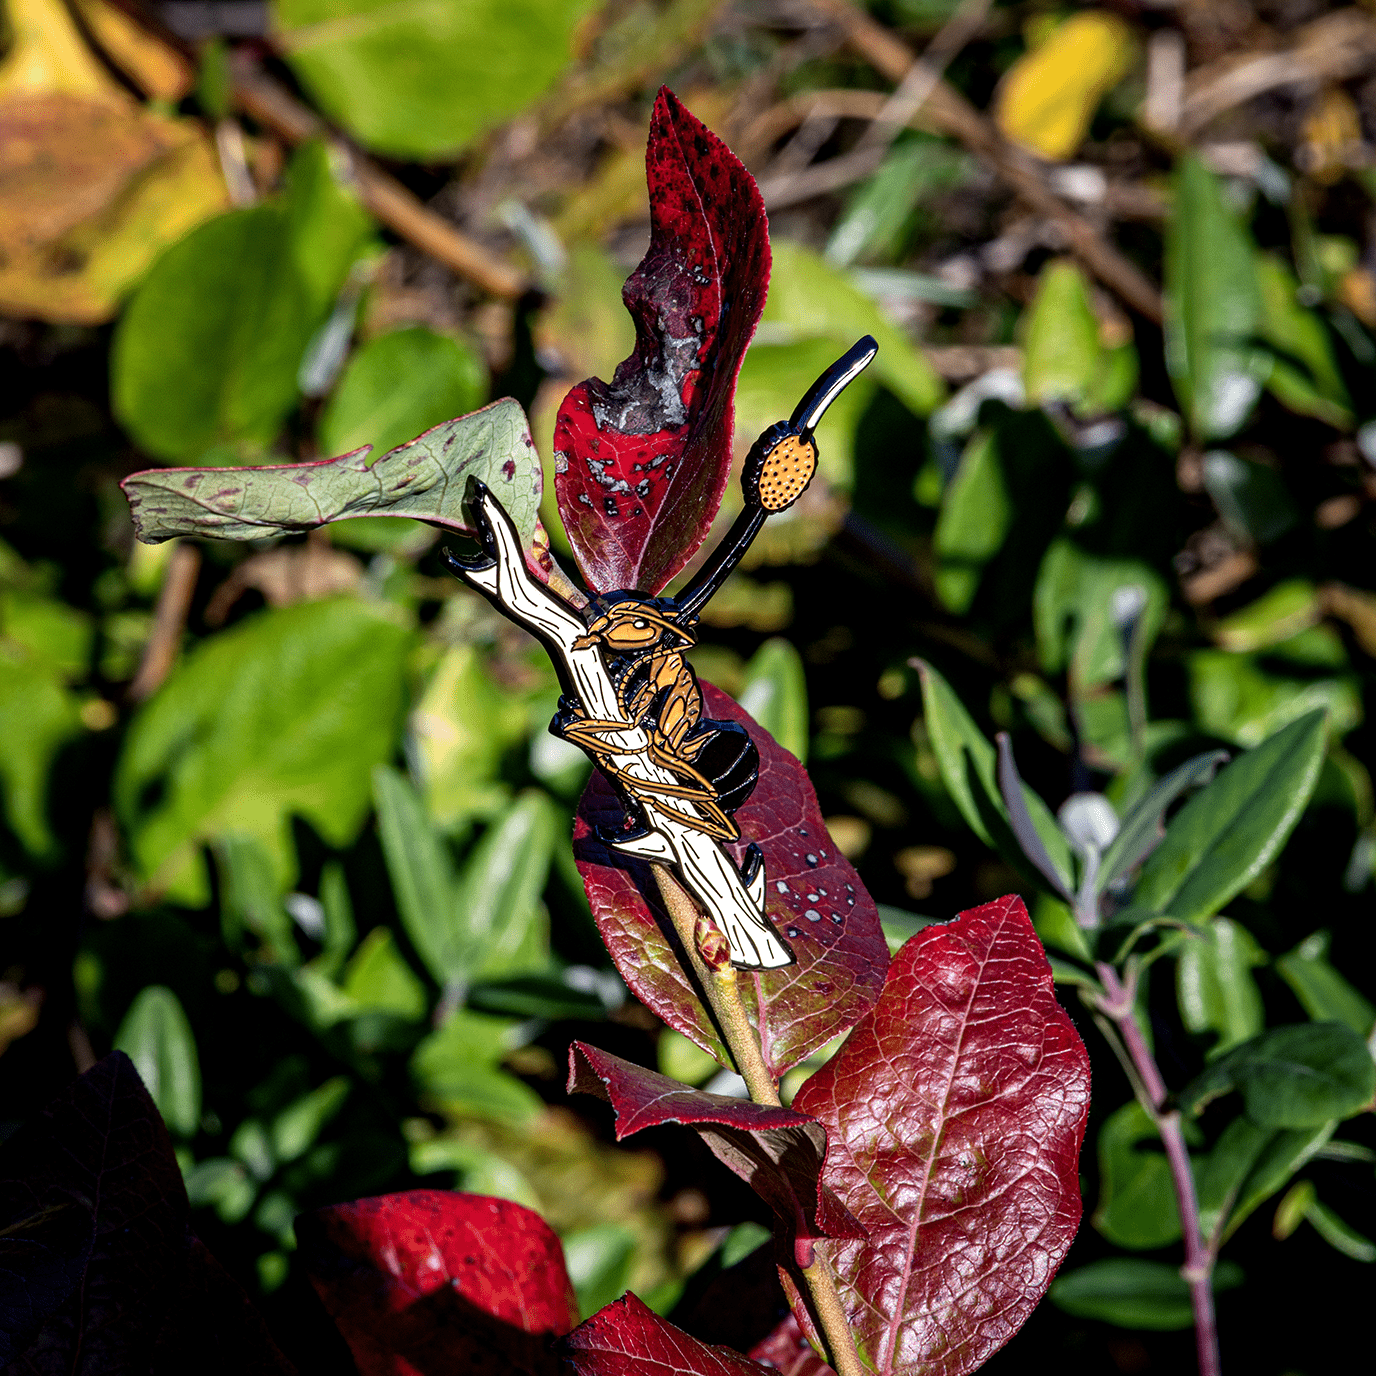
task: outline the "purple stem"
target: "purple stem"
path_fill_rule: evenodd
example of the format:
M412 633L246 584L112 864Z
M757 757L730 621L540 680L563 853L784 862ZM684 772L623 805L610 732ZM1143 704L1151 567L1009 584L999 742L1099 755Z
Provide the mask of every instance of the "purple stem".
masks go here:
M1111 964L1099 963L1096 968L1107 996L1100 1008L1116 1025L1150 1103L1144 1104L1157 1126L1170 1167L1182 1225L1186 1261L1180 1272L1190 1287L1200 1376L1222 1376L1211 1279L1214 1257L1203 1241L1194 1178L1178 1110L1162 1112L1168 1091L1139 1025L1131 992L1125 988Z

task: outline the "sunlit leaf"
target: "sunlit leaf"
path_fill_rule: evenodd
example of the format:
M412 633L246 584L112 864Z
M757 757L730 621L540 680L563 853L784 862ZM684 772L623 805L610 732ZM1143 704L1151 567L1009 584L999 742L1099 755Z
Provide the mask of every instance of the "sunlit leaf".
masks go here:
M192 1137L199 1131L201 1112L201 1077L194 1034L176 995L163 985L150 985L141 991L128 1010L114 1038L114 1046L130 1058L169 1129L182 1137Z

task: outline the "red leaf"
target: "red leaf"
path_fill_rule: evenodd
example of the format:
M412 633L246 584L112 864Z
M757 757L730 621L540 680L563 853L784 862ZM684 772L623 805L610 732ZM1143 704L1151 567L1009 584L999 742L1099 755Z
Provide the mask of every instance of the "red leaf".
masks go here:
M558 1238L535 1212L507 1200L436 1190L419 1190L333 1205L296 1221L313 1285L350 1346L361 1376L428 1376L436 1371L484 1368L495 1372L556 1373L560 1367L550 1343L577 1322L576 1303Z
M6 1244L0 1279L0 1361L32 1376L121 1376L125 1373L161 1376L190 1371L255 1376L293 1372L243 1293L186 1227L187 1200L169 1135L135 1068L124 1053L115 1051L74 1081L0 1151L0 1235Z
M791 1245L807 1249L803 1264L811 1262L811 1238L863 1238L864 1228L819 1180L827 1149L826 1133L815 1120L797 1112L694 1089L594 1047L575 1041L570 1048L568 1092L583 1091L607 1099L615 1110L617 1140L647 1128L672 1122L693 1128L719 1160L753 1188L777 1214L782 1234Z
M773 1368L787 1376L835 1376L833 1369L811 1347L794 1317L791 1313L768 1336L753 1347L748 1354L751 1358Z
M577 1376L694 1376L768 1376L770 1371L729 1348L704 1344L653 1313L634 1293L627 1293L576 1328L561 1345Z
M681 569L701 544L721 503L731 462L736 377L764 304L771 264L765 210L754 181L739 160L664 87L654 107L646 159L651 211L651 247L623 289L623 299L636 324L636 350L618 366L610 384L591 378L571 389L558 410L554 441L558 508L582 572L594 591L632 589L656 593Z
M854 1024L878 999L889 957L874 903L852 865L837 851L824 826L814 790L803 766L723 692L703 681L704 715L739 722L747 727L760 755L759 782L735 817L744 838L734 851L738 863L751 840L761 846L766 870L767 916L785 933L798 960L792 966L764 972L739 971L739 985L748 1013L760 1032L765 1063L776 1078ZM574 851L597 925L618 970L636 996L666 1022L729 1065L730 1061L695 990L675 953L679 946L647 865L613 853L596 840L594 825L617 826L623 816L609 785L596 771L582 798L574 830Z
M823 1179L869 1230L868 1241L831 1243L830 1250L847 1314L866 1365L876 1372L952 1376L974 1369L1014 1334L1043 1295L1075 1234L1081 1211L1077 1166L1089 1102L1089 1061L1071 1021L1054 999L1050 968L1020 898L1009 896L917 933L896 957L877 1006L852 1032L838 1055L802 1086L793 1106L821 1120L831 1145Z

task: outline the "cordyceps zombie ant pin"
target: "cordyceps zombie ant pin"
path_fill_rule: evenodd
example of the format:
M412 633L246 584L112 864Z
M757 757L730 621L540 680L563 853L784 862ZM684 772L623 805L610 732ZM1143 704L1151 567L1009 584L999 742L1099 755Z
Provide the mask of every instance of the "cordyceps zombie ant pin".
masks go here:
M673 866L683 884L729 942L731 963L743 969L773 969L793 964L793 954L765 916L765 878L761 852L751 844L739 868L723 845L741 839L734 815L750 795L758 777L758 751L740 724L704 717L701 688L684 653L696 643L695 627L702 608L739 563L770 514L785 510L800 498L817 469L815 428L834 399L874 358L878 344L866 335L818 379L788 420L767 429L750 449L741 474L745 506L718 549L677 597L647 597L635 591L604 592L580 610L552 591L528 571L517 532L508 514L486 486L474 482L470 501L483 554L473 558L444 555L453 572L545 643L565 691L549 730L583 749L615 787L626 814L622 828L601 831L602 842L624 854Z

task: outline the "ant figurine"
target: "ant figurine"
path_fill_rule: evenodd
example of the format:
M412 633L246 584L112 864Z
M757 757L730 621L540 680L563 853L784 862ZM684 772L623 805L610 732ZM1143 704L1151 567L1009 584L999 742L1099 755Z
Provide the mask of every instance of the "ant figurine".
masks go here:
M774 968L794 962L791 952L764 918L764 878L761 852L752 844L739 871L720 846L741 839L734 814L751 794L758 779L759 755L745 728L734 722L704 718L701 689L684 653L694 645L698 613L742 559L769 515L787 509L801 496L817 469L814 429L833 400L873 360L878 344L866 335L818 379L788 420L768 428L753 445L743 465L744 509L710 559L677 597L646 597L631 590L599 594L580 614L528 576L510 519L480 483L474 505L484 556L472 560L444 554L451 569L544 640L566 688L550 731L582 748L615 786L627 816L623 828L602 830L601 840L621 852L672 863L730 941L733 963L745 968ZM495 505L504 519L498 527L487 508Z

